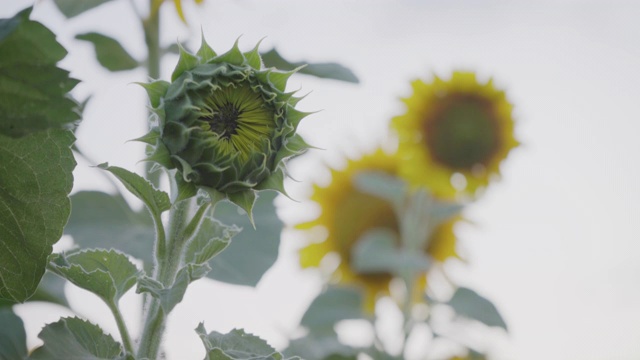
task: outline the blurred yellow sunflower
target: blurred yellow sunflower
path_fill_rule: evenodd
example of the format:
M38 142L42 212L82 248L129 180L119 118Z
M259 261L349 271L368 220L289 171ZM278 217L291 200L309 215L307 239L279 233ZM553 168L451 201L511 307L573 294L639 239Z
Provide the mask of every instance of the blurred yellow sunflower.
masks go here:
M399 224L391 204L375 196L361 192L353 184L354 177L363 172L379 171L394 176L398 175L398 158L394 155L390 155L380 150L356 160L349 160L345 169L341 170L331 169L332 181L327 187L315 186L311 199L321 206L321 213L317 219L297 225L298 229L311 229L317 226L325 227L328 236L321 242L312 243L300 250L300 262L302 267L318 267L327 254L333 253L339 256L340 262L334 274L334 281L346 284L352 284L362 287L365 293L365 308L372 313L377 297L389 294L389 284L392 279L391 273L365 274L356 272L351 266L351 257L357 242L367 231L377 228L387 228L399 234ZM432 234L426 253L436 260L441 262L451 257L458 257L456 250L456 240L453 230L455 219L440 225ZM421 276L416 285L414 296L421 296L426 286L426 276Z
M443 198L452 198L460 194L473 195L478 188L485 187L493 177L498 176L500 163L518 143L514 137L514 122L512 116L512 106L507 100L504 92L495 88L491 79L485 83L479 83L474 73L466 72L454 72L450 80L445 81L437 77L429 84L419 80L412 81L413 95L403 100L407 106L407 112L403 115L395 117L392 121L392 127L396 130L399 140L398 153L403 162L399 173L414 186L425 186L436 196ZM452 183L452 178L456 173L465 176L462 182Z

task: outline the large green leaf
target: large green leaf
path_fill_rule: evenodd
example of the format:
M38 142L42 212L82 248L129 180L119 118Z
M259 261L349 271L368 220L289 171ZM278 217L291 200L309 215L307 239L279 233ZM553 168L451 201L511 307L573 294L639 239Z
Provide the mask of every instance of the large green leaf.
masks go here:
M134 212L120 195L113 195L96 191L82 191L71 196L72 210L69 222L65 228L65 233L71 235L76 243L84 248L95 248L108 246L117 249L144 261L146 267L152 264L153 243L155 237L154 226L148 211Z
M267 52L261 54L262 59L266 67L274 67L280 70L293 70L302 66L307 65L298 71L300 73L318 77L331 79L354 83L359 83L358 79L352 71L342 65L335 63L308 63L304 61L292 62L284 59L275 48Z
M59 240L70 213L70 203L68 196L73 184L72 171L76 165L70 147L74 140L73 134L65 130L49 130L32 134L16 139L0 135L0 177L0 298L18 302L25 301L34 293L44 273L48 255L52 253L52 245Z
M205 359L206 360L282 360L283 356L279 353L265 341L254 335L248 334L241 329L235 329L225 335L214 331L208 334L201 322L196 330L204 345L207 353ZM298 357L288 358L291 360L299 359Z
M212 271L208 274L209 278L229 283L241 285L255 286L259 281L264 273L272 266L277 259L281 233L283 224L276 214L276 210L273 202L278 193L267 191L261 191L253 207L253 217L255 225L255 230L247 216L240 213L236 205L225 202L218 203L215 208L214 217L225 224L234 224L242 228L241 232L234 237L230 245L219 255L214 258L211 262Z
M91 32L77 35L76 39L87 41L93 44L98 62L106 69L112 71L120 71L129 70L137 68L139 64L122 46L117 40L99 33Z
M448 303L455 311L458 315L479 321L489 326L500 327L507 331L507 326L497 309L491 302L474 291L467 288L462 287L457 289L453 296Z
M55 35L40 23L28 20L32 8L28 8L10 19L0 19L0 134L15 137L23 136L33 132L54 128L69 128L69 124L79 119L79 106L67 93L77 84L77 80L69 78L69 73L56 67L56 63L64 58L67 52L55 39Z
M47 271L42 278L34 294L27 301L31 302L36 301L48 302L66 307L70 307L64 291L66 281L62 278L51 273L52 272ZM10 306L14 304L14 302L0 299L0 308L4 306Z
M68 18L76 16L86 11L108 2L112 0L54 0L54 2L63 14Z
M118 301L135 283L140 272L134 264L130 262L127 256L115 250L96 249L81 251L70 254L53 254L50 259L49 269L80 287L97 295L109 305L115 305Z
M19 360L23 359L27 356L26 333L21 319L14 313L10 307L0 307L0 360Z
M124 352L121 345L110 336L105 334L99 327L86 321L76 318L64 318L59 321L48 325L42 330L38 336L44 341L44 345L35 350L28 359L39 360L66 359L99 360L117 360L124 359Z

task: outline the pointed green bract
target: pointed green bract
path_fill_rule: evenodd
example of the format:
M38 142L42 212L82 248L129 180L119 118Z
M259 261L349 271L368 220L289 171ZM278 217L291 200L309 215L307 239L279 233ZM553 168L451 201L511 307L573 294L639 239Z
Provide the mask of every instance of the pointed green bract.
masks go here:
M158 138L154 139L152 134L138 139L150 143L155 141L154 150L146 160L155 162L171 170L175 168L182 178L180 186L195 186L206 191L214 204L224 197L245 210L250 218L257 190L274 190L284 193L284 160L304 152L308 146L296 132L299 122L309 114L295 109L295 104L300 100L291 93L285 93L287 79L297 70L281 72L271 68L264 69L257 46L249 52L240 51L237 40L230 50L217 56L204 39L199 50L194 56L180 47L180 59L172 75L172 84L155 82L145 86L150 97L153 112L158 121ZM182 194L194 196L192 188Z

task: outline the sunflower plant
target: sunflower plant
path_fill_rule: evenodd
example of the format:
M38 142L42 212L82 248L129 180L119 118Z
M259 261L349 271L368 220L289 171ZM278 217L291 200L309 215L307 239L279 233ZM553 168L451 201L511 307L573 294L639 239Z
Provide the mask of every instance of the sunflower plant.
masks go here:
M463 332L446 330L462 326L470 321L507 330L506 324L493 304L473 290L456 284L447 274L444 264L450 261L464 261L457 251L456 224L466 221L461 211L480 195L479 191L499 175L500 164L517 144L513 131L512 107L504 92L495 88L492 81L481 83L472 72L454 72L448 81L437 77L430 83L419 80L412 82L413 95L403 100L407 106L406 113L393 118L390 125L392 151L378 149L357 159L347 159L345 168L330 169L331 181L327 186L314 185L312 199L321 209L317 218L297 225L311 239L300 249L300 265L304 268L319 268L327 280L326 287L311 304L299 323L307 335L293 340L286 354L303 354L307 359L353 358L365 354L374 359L404 359L410 342L419 341L423 359L484 359L490 349L472 344ZM379 327L386 315L379 310L382 299L390 299L401 316L402 347L399 351L388 346ZM337 325L346 320L359 320L374 333L369 347L351 347L340 341ZM418 340L414 330L419 325L427 327L432 335ZM443 324L439 314L448 309L456 314ZM445 344L457 343L457 350ZM440 352L441 342L446 350Z
M191 52L178 45L179 59L168 81L163 80L159 65L163 55L173 52L173 47L161 45L159 9L169 1L149 0L146 15L131 1L145 35L146 59L136 59L115 39L96 32L77 34L76 39L92 43L98 63L111 72L145 68L152 81L140 84L149 96L148 132L135 140L146 143L146 154L139 157L150 164L142 175L107 163L95 164L95 171L114 181L144 205L142 212L131 209L122 194L110 194L99 191L80 191L71 195L76 156L92 162L73 142L84 105L71 95L77 81L56 65L68 53L46 26L30 19L32 7L0 22L0 162L0 316L0 359L164 359L163 336L170 313L181 302L190 283L205 277L240 285L254 286L276 259L282 222L276 217L273 201L276 194L283 193L287 159L303 154L309 146L297 132L298 125L308 114L295 108L300 98L287 90L287 81L295 72L353 82L358 82L351 72L337 64L321 64L322 72L283 59L275 49L261 53L258 45L244 52L237 41L228 51L216 53L203 38L199 50ZM28 301L44 301L71 308L63 290L67 282L96 295L106 304L119 330L116 336L106 334L97 324L78 316L66 317L46 325L38 335L44 344L28 351L23 320L13 312L14 305ZM258 337L237 329L228 333L208 332L202 322L193 333L201 338L207 359L283 358L282 354ZM130 319L124 319L120 299L133 288L144 300L142 331L138 334L130 332ZM110 0L79 2L54 0L68 19L92 10ZM64 234L72 236L75 245L65 251L54 252L52 247ZM185 21L181 1L174 1L178 16Z

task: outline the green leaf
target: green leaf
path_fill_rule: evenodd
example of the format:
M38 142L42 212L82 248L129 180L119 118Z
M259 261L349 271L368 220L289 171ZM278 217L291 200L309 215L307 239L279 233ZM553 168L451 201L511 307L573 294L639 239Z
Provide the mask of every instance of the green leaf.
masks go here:
M201 322L196 330L204 345L207 353L205 359L206 360L280 360L284 357L279 353L265 341L254 335L245 333L243 329L235 329L225 335L214 331L207 334L203 324ZM298 357L294 357L290 360L299 359Z
M32 134L16 139L0 135L0 177L0 255L0 298L16 302L22 302L32 296L44 274L47 258L52 251L52 245L59 240L70 213L70 203L68 196L73 184L72 172L76 164L70 147L75 139L71 132L62 130L50 130Z
M122 196L95 191L82 191L71 196L72 208L71 216L65 229L65 233L72 236L75 242L83 248L95 248L107 245L144 261L146 266L152 265L153 244L155 237L154 225L147 211L136 212L131 209Z
M366 232L356 243L353 256L351 260L351 264L356 272L365 274L390 273L400 275L410 272L423 272L429 269L430 263L427 257L423 253L404 251L396 247L399 242L394 231L388 229L380 228Z
M53 254L50 258L49 270L63 277L76 285L97 295L109 305L117 304L118 300L134 285L140 272L134 264L130 262L126 255L115 250L95 249L97 250L86 250L69 254Z
M221 223L212 217L205 217L192 240L189 243L185 255L185 261L188 263L199 264L203 264L207 263L226 248L230 244L232 237L239 233L240 229L236 226L227 226Z
M261 54L262 59L266 67L274 67L280 70L293 70L302 66L306 65L306 66L297 71L300 73L322 78L338 80L353 83L359 83L358 79L352 71L342 65L335 63L308 63L304 61L296 62L291 62L283 58L275 48L267 52Z
M365 319L362 292L358 289L350 287L329 287L317 296L313 301L303 316L300 324L309 329L313 334L334 334L334 324L342 320L353 319Z
M117 360L124 359L124 352L121 345L110 336L105 334L98 326L78 318L64 318L59 321L45 326L38 336L44 341L44 345L38 348L27 359L35 360L70 359L97 360Z
M264 273L273 265L277 258L281 232L284 224L278 217L273 202L277 194L271 191L267 192L262 191L255 203L253 209L255 230L246 216L240 216L239 210L236 205L226 202L220 202L215 208L214 217L221 222L228 224L235 224L243 230L235 236L231 244L219 255L214 258L210 263L212 270L208 275L209 278L229 283L241 285L254 286L258 283Z
M497 309L489 300L483 297L472 290L467 288L462 287L457 289L453 296L448 303L455 311L459 315L468 318L476 320L483 323L488 326L500 327L507 331L507 326Z
M110 172L120 180L128 190L145 204L153 216L159 219L162 212L170 209L171 203L168 194L160 190L155 189L150 182L139 175L122 168L108 165L108 163L104 163L97 166L100 168Z
M166 287L158 281L146 276L140 277L138 284L137 293L148 293L152 296L160 299L160 304L165 314L169 314L175 306L181 302L189 284L205 276L210 270L209 264L190 264L180 269L177 274L174 282L171 287Z
M67 93L77 84L77 80L69 78L69 73L56 67L56 63L64 58L67 52L55 39L55 35L40 23L28 20L32 8L28 8L10 19L0 19L0 81L0 135L19 137L38 131L54 128L70 128L72 123L79 120L79 105Z
M366 171L358 174L353 181L356 188L361 191L367 193L385 200L394 206L396 213L399 213L404 206L404 202L406 190L406 184L398 178L385 173L372 171Z
M96 7L112 0L84 0L80 1L76 0L54 0L54 2L62 13L68 18L74 17L86 11Z
M26 358L27 354L26 334L22 320L12 311L11 307L0 307L0 359L5 360L17 360Z
M88 33L80 34L75 37L79 40L87 41L93 44L98 62L106 69L114 72L134 69L139 66L139 62L130 55L117 40L99 33L91 32Z

